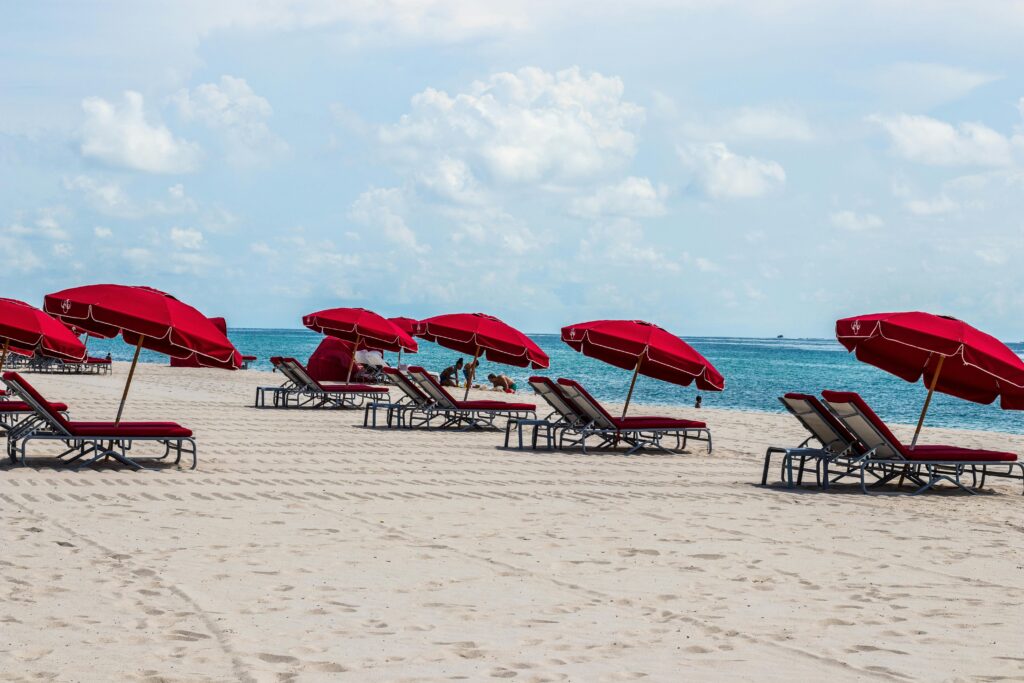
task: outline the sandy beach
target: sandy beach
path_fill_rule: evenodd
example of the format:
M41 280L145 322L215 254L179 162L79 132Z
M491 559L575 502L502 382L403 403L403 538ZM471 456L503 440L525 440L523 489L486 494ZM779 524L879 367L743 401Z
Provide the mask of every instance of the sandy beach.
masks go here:
M137 473L111 467L74 473L39 462L0 470L0 565L6 578L0 601L0 680L152 681L410 681L510 679L519 681L834 680L1020 680L1024 675L1020 644L1024 507L1019 484L994 480L984 495L865 496L851 489L828 493L758 487L764 450L768 444L795 445L805 437L789 416L704 409L700 414L714 430L714 454L615 456L501 450L497 432L462 433L363 429L361 412L251 409L254 387L281 381L269 373L174 369L143 364L132 388L125 419L174 419L196 430L199 468ZM125 363L108 377L28 376L50 399L69 402L76 419L111 419L125 377ZM925 440L1024 452L1024 436L926 428Z

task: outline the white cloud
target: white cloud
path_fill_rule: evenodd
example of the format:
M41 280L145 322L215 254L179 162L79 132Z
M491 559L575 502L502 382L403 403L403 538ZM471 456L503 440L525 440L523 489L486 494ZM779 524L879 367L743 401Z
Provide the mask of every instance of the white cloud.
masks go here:
M661 186L655 187L647 177L628 177L618 183L598 189L595 194L574 199L569 210L573 215L592 218L603 216L654 217L664 215L666 211L664 200L668 193L667 187Z
M402 215L405 203L402 191L397 188L375 188L363 192L353 203L349 212L349 218L360 225L381 230L382 235L388 242L413 251L425 251L430 248L418 243L415 233L408 227Z
M101 212L112 215L129 215L135 213L135 208L129 197L120 184L115 181L107 181L84 175L64 179L64 186L68 189L81 191L92 206Z
M610 265L630 267L638 266L653 270L680 271L679 261L690 258L685 253L669 256L662 250L651 245L645 237L642 227L634 219L620 218L594 225L580 243L579 257L587 267L606 267Z
M172 243L179 249L195 250L202 247L204 240L203 233L193 228L188 228L172 227L170 231L170 238Z
M486 199L485 192L465 161L446 156L438 160L435 166L417 175L417 180L420 186L444 200L460 204L482 204Z
M65 188L81 192L88 204L105 215L123 218L138 218L153 214L178 214L197 210L197 203L187 195L182 184L176 184L168 188L167 198L152 200L135 201L118 181L83 174L62 180Z
M264 256L268 256L273 254L273 251L269 245L264 242L257 242L250 244L250 250L252 253Z
M861 231L872 230L880 228L884 225L884 221L877 215L870 213L859 214L848 210L836 212L830 214L830 222L835 226L845 230L854 231Z
M983 248L975 251L976 256L985 263L993 265L1002 265L1008 262L1008 256L1005 249L997 248Z
M688 138L707 142L718 141L734 142L754 140L807 142L815 137L813 129L802 113L793 109L770 106L749 106L736 109L717 112L682 124L682 132ZM673 103L669 110L663 95L656 100L659 109L676 112L679 108ZM679 114L673 114L671 118L676 118Z
M975 71L960 67L933 63L902 62L890 65L876 73L873 77L875 88L891 101L898 102L906 107L916 109L927 109L937 105L961 99L977 88L1000 79L1000 77L992 74Z
M466 92L453 95L430 88L412 97L412 111L402 117L398 123L380 128L379 138L399 160L424 168L436 167L439 159L447 158L461 161L465 171L485 182L502 184L533 183L571 184L601 176L624 166L635 155L636 141L632 129L643 119L643 109L623 99L624 85L620 79L595 73L585 75L577 66L553 73L536 68L524 68L514 73L496 73L485 81L473 82Z
M107 239L113 236L112 230L106 227L96 226L93 232L96 237L102 239Z
M1005 166L1013 163L1011 142L1008 138L983 124L968 122L956 126L927 116L902 114L896 116L870 116L867 120L882 127L889 135L895 152L907 160L930 165L950 166L957 165Z
M38 270L43 266L41 259L37 256L31 245L25 240L15 236L17 234L9 230L0 230L0 253L11 255L16 255L16 257L5 259L4 270L10 273L25 274Z
M71 256L73 250L71 244L64 242L60 242L53 244L51 250L53 255L58 258L65 259Z
M62 207L41 209L37 213L37 217L32 224L16 223L12 224L6 229L9 234L28 237L44 238L50 240L66 240L70 238L68 231L61 227L58 216L67 213Z
M762 196L780 187L785 183L786 175L783 167L774 161L736 155L723 143L687 144L678 148L679 157L694 174L696 181L707 195L714 198L745 198Z
M932 216L950 213L959 209L960 204L944 194L933 198L927 199L908 199L904 204L908 211L916 215L923 216Z
M287 151L288 145L272 132L266 122L274 112L269 102L254 92L245 79L223 75L218 83L201 84L191 91L182 88L174 97L179 114L186 120L200 122L224 133L229 161L239 165L254 165Z
M84 156L97 159L109 164L154 173L183 173L197 169L201 153L199 146L194 143L175 137L167 127L161 124L152 124L146 120L143 97L139 92L125 91L123 102L120 106L98 97L86 98L81 104L86 117L81 130L81 152Z

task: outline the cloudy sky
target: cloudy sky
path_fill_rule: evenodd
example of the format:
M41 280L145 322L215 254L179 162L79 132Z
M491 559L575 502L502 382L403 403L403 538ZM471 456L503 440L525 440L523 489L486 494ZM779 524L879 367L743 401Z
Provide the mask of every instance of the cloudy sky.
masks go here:
M1024 2L634 0L630 2L413 0L9 3L4 9L0 40L0 293L39 304L45 292L102 280L162 287L234 326L299 326L301 314L333 305L365 305L392 316L464 311L492 312L529 331L553 331L563 324L602 317L646 318L688 335L829 335L836 317L878 310L921 309L956 315L1014 342L1024 336L1024 140Z

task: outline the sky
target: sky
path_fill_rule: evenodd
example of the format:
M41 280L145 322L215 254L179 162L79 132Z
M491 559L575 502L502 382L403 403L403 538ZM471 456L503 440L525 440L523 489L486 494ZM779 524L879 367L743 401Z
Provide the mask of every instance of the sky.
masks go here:
M634 0L630 2L414 0L41 2L4 4L0 26L0 285L0 294L40 304L45 293L99 281L161 288L236 327L300 327L302 314L333 306L364 306L385 314L418 317L466 310L491 313L528 332L551 332L566 324L601 318L649 319L682 336L831 336L836 318L886 310L923 310L957 316L1009 342L1024 339L1024 52L1024 2Z

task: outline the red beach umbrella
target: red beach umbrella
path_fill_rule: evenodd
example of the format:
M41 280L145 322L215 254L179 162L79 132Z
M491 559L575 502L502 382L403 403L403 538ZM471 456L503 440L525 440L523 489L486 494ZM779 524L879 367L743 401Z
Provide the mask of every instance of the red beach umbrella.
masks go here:
M198 310L161 291L149 287L99 284L72 288L47 295L44 300L44 310L66 323L98 337L111 338L120 334L125 342L135 346L135 352L116 418L119 422L141 349L145 348L180 359L193 358L203 366L235 369L236 350L230 341Z
M408 335L412 336L415 334L419 321L406 317L398 316L389 318L387 319Z
M361 308L335 308L312 313L303 317L303 324L308 328L326 335L353 342L358 349L361 344L388 351L418 350L418 344L412 337L390 321L371 311ZM354 364L350 364L347 382L351 379L351 369Z
M861 361L873 365L909 382L922 381L929 388L911 445L916 445L933 393L937 391L976 403L989 404L1002 395L1002 408L1024 408L1024 361L1001 341L955 318L922 312L897 312L862 315L841 319L836 322L836 334L838 341Z
M547 368L550 362L547 354L526 335L493 316L481 313L461 313L435 316L420 321L416 331L416 335L450 349L473 356L474 362L482 355L489 361L520 367ZM471 373L465 392L466 398L473 378Z
M707 391L722 391L726 387L724 378L707 359L680 338L649 322L630 320L600 320L565 326L561 331L562 341L587 356L596 358L617 367L634 371L622 416L626 415L638 374L683 386L695 383L699 389Z
M420 321L411 318L398 316L387 319L398 327L409 336L414 336ZM402 351L399 350L397 363L400 368L401 362L401 357Z
M75 362L84 361L86 354L85 346L71 331L60 322L41 310L21 301L7 298L0 298L0 339L3 347L0 353L0 370L2 370L8 354L12 350L24 355L31 355L36 352L47 356Z

